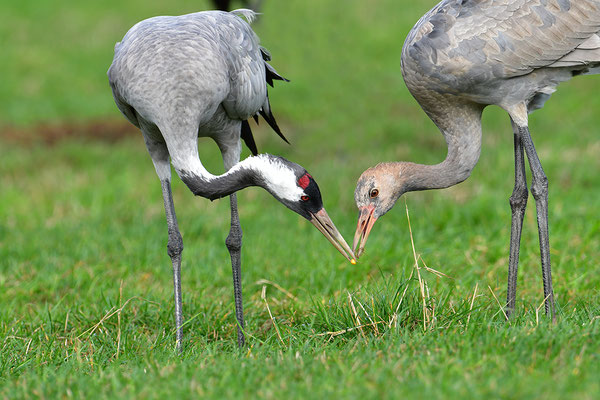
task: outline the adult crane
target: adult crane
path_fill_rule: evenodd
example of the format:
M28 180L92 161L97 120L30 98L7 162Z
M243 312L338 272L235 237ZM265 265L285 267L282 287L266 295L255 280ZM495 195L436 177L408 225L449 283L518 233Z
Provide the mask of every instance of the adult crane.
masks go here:
M272 128L285 140L272 114L267 93L267 84L284 79L266 62L270 60L269 53L260 46L257 37L242 16L251 22L255 15L253 11L241 9L233 12L209 11L179 16L161 16L143 20L132 27L115 47L115 54L108 75L114 98L119 109L129 121L140 129L161 184L168 228L168 251L173 268L177 349L182 349L182 308L180 272L183 241L179 230L172 197L170 160L178 175L194 194L212 200L230 195L231 228L226 240L232 263L236 316L238 324L238 345L244 345L240 255L242 244L242 236L237 207L236 191L251 186L261 186L287 207L309 220L349 260L354 262L353 253L326 213L317 183L304 168L283 158L266 154L257 155L257 150L247 119L261 114ZM198 137L211 137L221 150L226 173L216 176L209 173L201 163L198 153ZM241 137L255 155L240 162Z
M467 179L479 159L481 143L481 114L486 105L498 105L510 114L514 137L515 169L515 184L510 200L512 214L506 311L510 315L515 306L518 259L522 226L528 195L524 156L526 152L532 174L531 191L536 204L546 313L555 321L554 298L552 286L548 226L548 181L536 152L528 127L528 113L542 107L560 82L567 81L574 75L600 73L600 1L590 0L444 0L423 16L408 34L402 50L401 63L402 75L409 90L425 112L444 135L448 148L447 158L437 165L423 165L407 162L382 163L365 171L359 178L355 192L355 200L360 212L354 240L354 249L358 257L363 253L365 244L375 221L391 209L399 197L406 192L450 187Z

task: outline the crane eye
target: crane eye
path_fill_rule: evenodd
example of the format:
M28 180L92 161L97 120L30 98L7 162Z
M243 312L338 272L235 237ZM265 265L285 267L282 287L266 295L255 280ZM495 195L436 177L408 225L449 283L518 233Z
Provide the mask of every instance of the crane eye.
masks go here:
M305 202L309 200L309 196L305 195L303 195L302 197L301 195L301 200Z
M376 198L379 194L379 190L377 189L372 189L370 192L370 197L372 198Z

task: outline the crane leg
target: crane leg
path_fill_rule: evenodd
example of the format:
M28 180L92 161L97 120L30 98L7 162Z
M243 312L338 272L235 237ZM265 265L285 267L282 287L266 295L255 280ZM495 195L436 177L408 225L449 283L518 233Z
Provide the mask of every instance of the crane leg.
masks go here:
M175 211L171 187L171 170L168 150L165 143L154 138L160 137L160 132L157 127L142 123L140 125L148 151L152 159L156 171L161 183L162 193L164 204L168 230L168 238L167 251L172 263L173 273L175 308L176 342L176 348L179 354L182 348L182 305L181 282L181 256L183 249L183 241L179 229Z
M237 200L237 196L235 193L230 196L231 220L231 224L229 233L226 239L226 245L229 251L231 259L234 290L234 297L236 317L238 328L237 332L238 346L242 348L245 344L244 325L241 274L241 259L242 237L242 231L238 213ZM239 162L241 151L240 133L241 131L241 122L236 122L231 128L231 135L227 137L222 137L217 142L222 154L225 171L230 169Z
M169 179L161 180L162 191L168 228L168 239L167 250L172 262L173 272L175 307L176 339L176 347L178 352L181 352L182 346L182 305L181 282L181 256L183 249L183 241L179 230L173 202L171 187Z
M515 163L515 183L513 191L509 201L511 206L512 213L511 222L511 231L509 261L508 276L506 315L510 316L515 309L516 297L517 277L521 235L523 222L528 196L528 191L526 178L524 152L522 138L519 129L513 122Z
M545 308L546 314L551 315L553 323L556 321L555 310L554 295L552 285L548 223L548 181L536 152L528 127L524 126L519 129L532 174L532 178L531 191L536 203L537 217L542 269L542 274L544 290Z
M226 239L226 245L229 251L231 257L233 278L234 290L234 297L236 316L238 327L238 346L243 347L245 343L245 337L243 332L244 328L241 276L241 259L242 233L237 206L237 198L236 194L230 195L231 217L231 224L230 231Z

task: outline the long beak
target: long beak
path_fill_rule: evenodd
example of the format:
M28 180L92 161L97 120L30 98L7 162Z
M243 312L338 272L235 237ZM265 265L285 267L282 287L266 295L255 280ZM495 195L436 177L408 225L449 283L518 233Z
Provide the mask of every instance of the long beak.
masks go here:
M370 205L359 208L359 217L353 243L353 249L355 252L357 258L361 256L364 251L364 248L371 230L377 218L374 215L375 206ZM360 246L356 252L356 249L360 242Z
M323 207L321 210L314 214L311 213L311 217L310 221L333 245L344 257L353 264L356 264L356 262L354 254L328 215Z

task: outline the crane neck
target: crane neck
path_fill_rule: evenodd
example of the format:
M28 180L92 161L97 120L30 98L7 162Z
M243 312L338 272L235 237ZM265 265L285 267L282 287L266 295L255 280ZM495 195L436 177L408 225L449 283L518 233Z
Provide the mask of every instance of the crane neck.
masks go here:
M444 135L448 150L445 160L438 164L428 165L409 163L402 163L399 173L404 176L400 177L404 187L403 192L446 188L457 184L467 179L478 161L481 149L481 114L484 107L475 103L455 102L443 102L438 100L435 105L428 104L423 109Z

